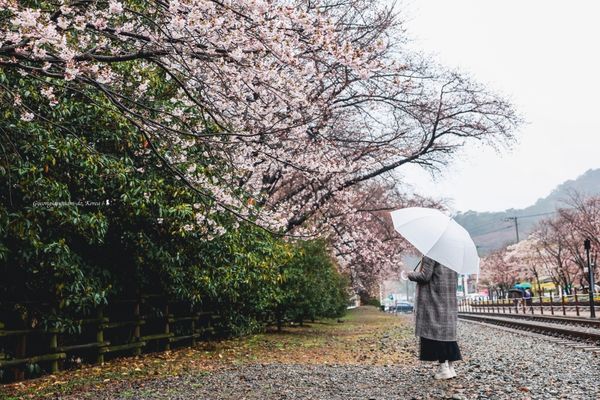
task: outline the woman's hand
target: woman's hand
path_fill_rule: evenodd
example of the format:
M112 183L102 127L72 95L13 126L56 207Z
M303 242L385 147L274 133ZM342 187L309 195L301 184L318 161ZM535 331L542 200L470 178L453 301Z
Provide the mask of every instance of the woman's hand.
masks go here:
M400 274L401 279L404 280L408 280L408 276L406 271L404 270L402 270Z

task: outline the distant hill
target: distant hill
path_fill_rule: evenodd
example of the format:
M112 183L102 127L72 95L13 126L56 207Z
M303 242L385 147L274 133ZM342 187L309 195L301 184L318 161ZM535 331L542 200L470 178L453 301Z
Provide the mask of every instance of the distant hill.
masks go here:
M514 220L508 218L517 217L519 235L521 239L526 237L533 229L536 223L542 219L551 215L557 208L564 207L571 194L575 192L588 195L600 195L600 169L592 169L575 179L566 181L555 188L548 196L538 199L535 204L523 209L511 209L501 212L481 212L469 211L455 215L455 220L467 229L472 236L482 255L516 241L516 236Z

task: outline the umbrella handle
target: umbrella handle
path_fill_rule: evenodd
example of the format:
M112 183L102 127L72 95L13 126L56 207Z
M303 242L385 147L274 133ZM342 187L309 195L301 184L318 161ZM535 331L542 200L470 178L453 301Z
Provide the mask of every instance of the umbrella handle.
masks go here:
M422 263L423 259L422 257L421 259L418 264L417 264L413 270L414 271L416 271L420 264Z

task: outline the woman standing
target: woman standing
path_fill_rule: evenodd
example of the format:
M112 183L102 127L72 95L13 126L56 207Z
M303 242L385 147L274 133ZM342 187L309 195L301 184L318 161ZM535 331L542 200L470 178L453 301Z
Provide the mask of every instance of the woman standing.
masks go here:
M420 361L439 361L439 368L434 379L449 379L457 376L452 363L462 359L459 347L456 341L457 319L457 299L456 294L458 277L456 272L427 257L422 258L420 271L407 273L402 270L402 278L417 282L416 306L416 320L415 333L420 339Z

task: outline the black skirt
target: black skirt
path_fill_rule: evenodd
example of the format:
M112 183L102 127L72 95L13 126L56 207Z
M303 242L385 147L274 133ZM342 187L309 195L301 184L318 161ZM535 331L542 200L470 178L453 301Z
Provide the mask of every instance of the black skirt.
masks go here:
M425 361L436 361L440 362L449 361L457 361L462 359L459 347L456 341L439 341L420 337L420 360Z

